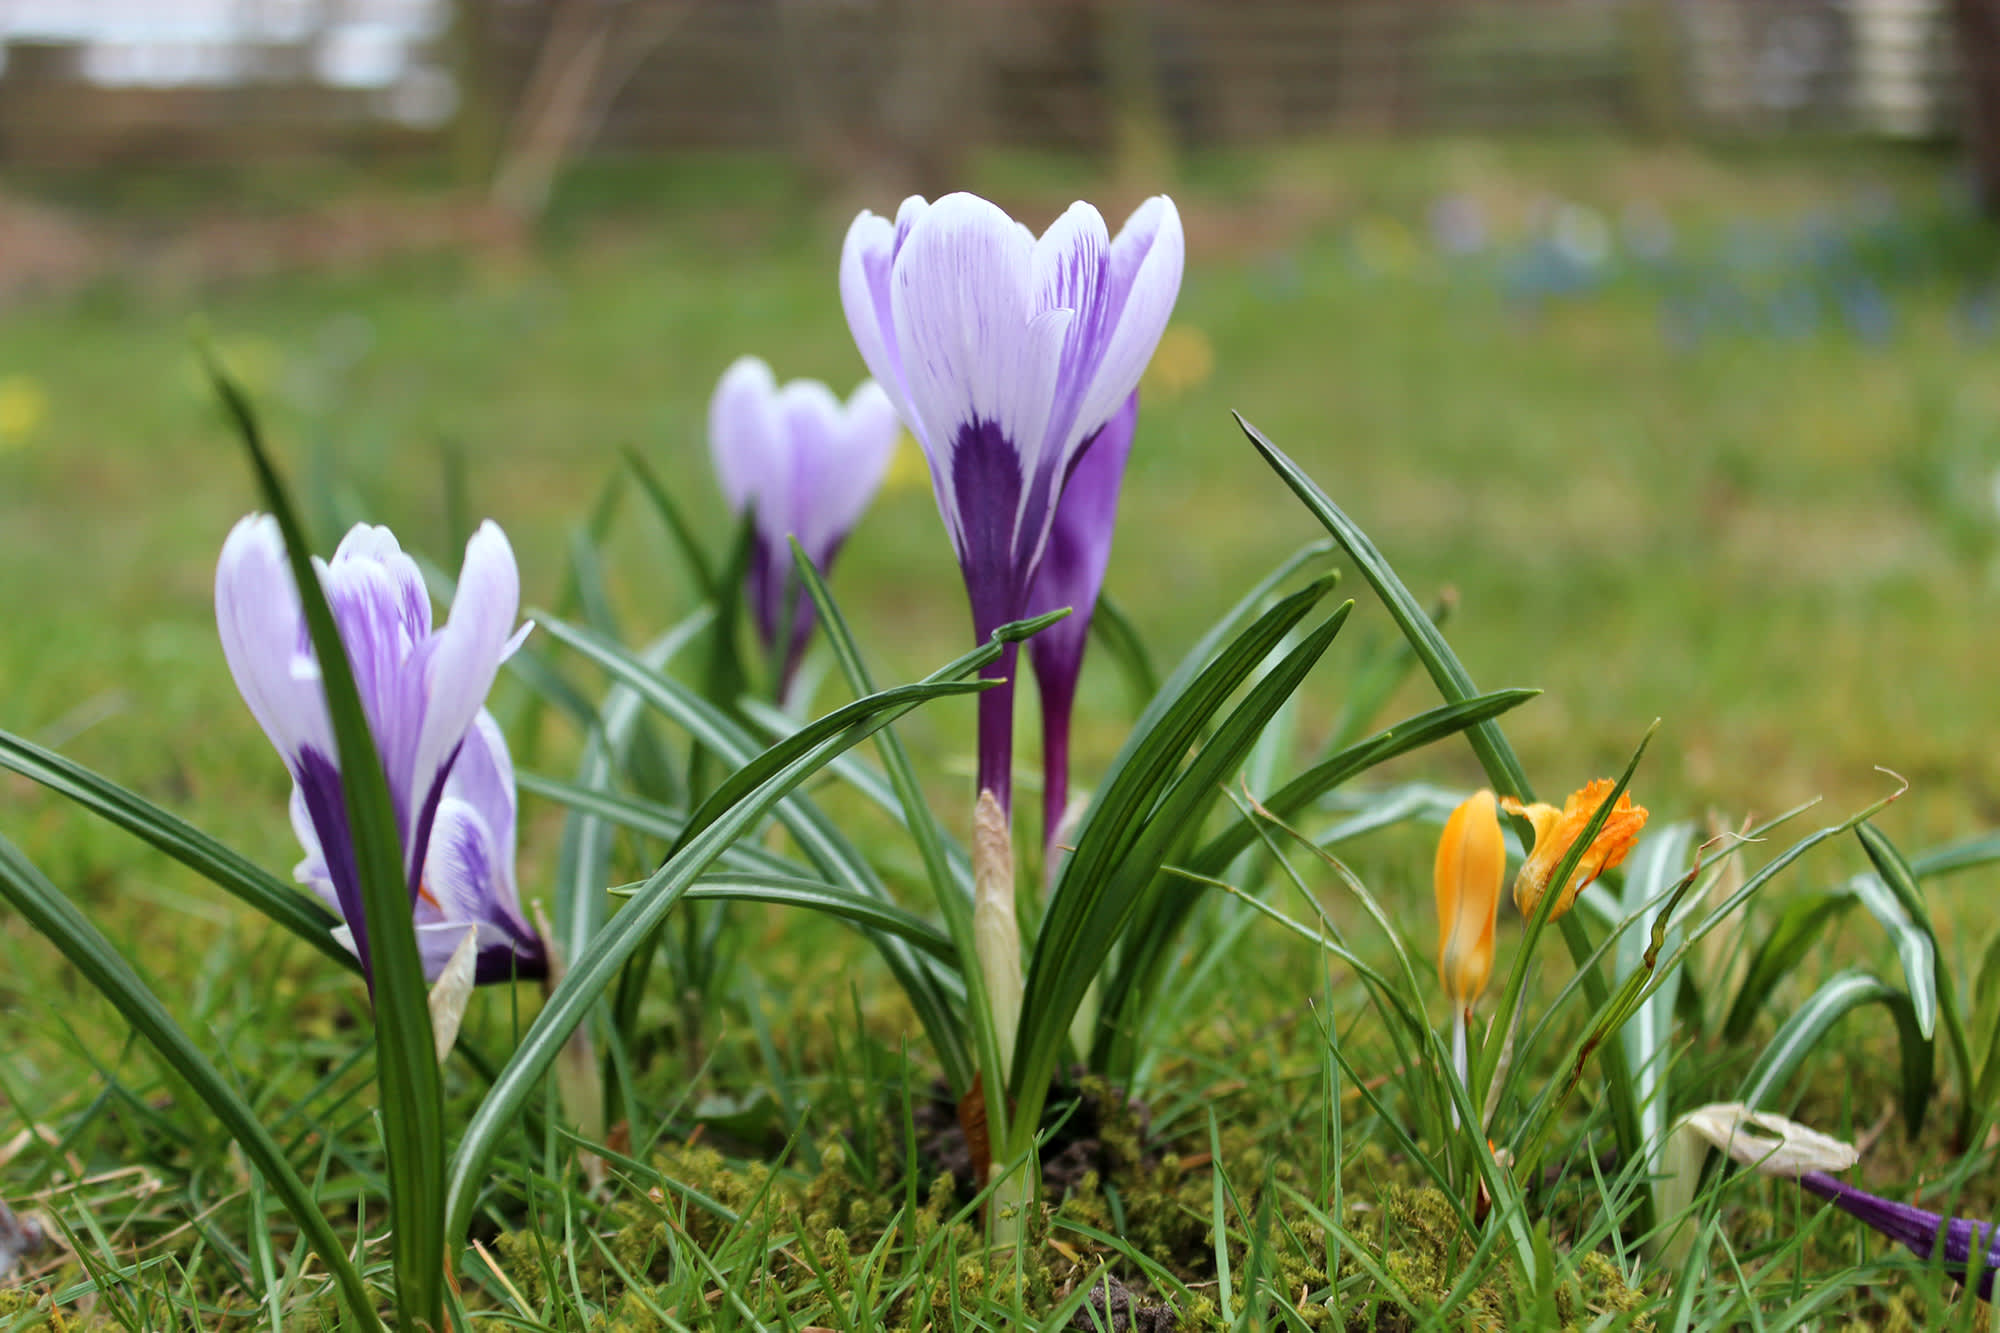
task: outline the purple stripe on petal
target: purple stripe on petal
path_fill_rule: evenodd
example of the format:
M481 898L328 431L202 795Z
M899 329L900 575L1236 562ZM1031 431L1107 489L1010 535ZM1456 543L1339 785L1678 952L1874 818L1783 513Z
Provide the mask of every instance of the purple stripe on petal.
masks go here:
M295 761L294 776L317 837L322 861L334 890L342 916L353 932L355 949L372 992L372 974L358 872L345 806L344 789L336 761L309 746Z

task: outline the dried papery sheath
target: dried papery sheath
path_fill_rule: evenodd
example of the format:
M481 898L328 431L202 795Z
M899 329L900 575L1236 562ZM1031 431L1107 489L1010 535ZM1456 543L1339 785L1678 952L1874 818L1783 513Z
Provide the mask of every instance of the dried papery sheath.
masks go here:
M1012 1064L1022 1001L1024 983L1016 902L1012 843L1006 815L991 792L982 792L975 809L973 859L975 885L973 928L976 949L994 1023L1002 1074Z
M743 356L724 373L709 404L709 444L718 482L730 506L739 513L755 508L755 526L746 591L758 632L768 651L779 651L778 637L790 631L780 659L780 690L792 680L814 624L814 608L794 574L790 543L793 538L823 575L879 490L900 431L895 408L879 386L865 380L843 404L822 382L802 379L779 385L765 361Z
M435 983L469 933L474 939L477 983L541 975L546 966L542 942L521 915L514 876L516 799L513 769L500 730L482 706L499 668L530 629L518 626L518 575L510 546L498 527L488 521L469 540L448 621L433 630L429 597L420 573L387 529L357 524L329 562L314 562L342 639L394 803L425 976ZM337 936L369 967L361 893L338 760L320 672L276 521L254 514L237 523L224 546L216 576L216 612L225 655L242 695L294 777L290 818L305 854L294 875L344 918Z
M855 219L844 243L840 276L843 305L859 351L928 456L936 498L966 583L977 638L1021 616L1043 556L1060 496L1087 444L1130 398L1167 322L1179 289L1185 251L1178 213L1163 195L1141 204L1114 240L1092 206L1075 203L1039 239L993 204L967 193L906 200L893 221L865 212ZM980 700L979 790L992 792L1004 812L1011 805L1012 684L988 691ZM1012 681L1017 653L1011 646L986 674Z
M1776 1114L1755 1110L1737 1102L1706 1105L1682 1117L1675 1128L1694 1134L1735 1161L1767 1175L1795 1177L1810 1171L1838 1171L1847 1169L1859 1161L1859 1152L1851 1145Z

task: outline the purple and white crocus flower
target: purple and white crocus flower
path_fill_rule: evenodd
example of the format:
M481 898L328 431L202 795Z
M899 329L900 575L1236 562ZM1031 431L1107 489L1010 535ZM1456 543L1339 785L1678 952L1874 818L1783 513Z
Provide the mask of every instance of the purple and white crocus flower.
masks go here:
M448 621L433 630L429 595L417 566L386 528L356 525L328 563L315 560L388 781L404 849L419 948L427 979L436 981L470 932L475 942L475 979L481 983L543 976L548 966L544 944L522 916L514 876L516 801L512 765L499 729L483 706L499 668L531 628L516 625L520 584L512 550L502 531L489 520L469 540ZM269 515L251 515L238 522L225 543L216 574L216 615L225 655L240 692L295 779L290 814L305 855L294 874L345 920L340 935L368 972L370 959L356 860L349 831L340 768L320 671L278 525Z
M977 640L1024 616L1066 485L1091 445L1131 398L1172 313L1184 266L1184 240L1176 208L1162 195L1144 202L1113 240L1096 208L1076 202L1038 238L987 200L957 192L932 203L906 198L893 221L863 211L850 226L843 248L839 283L846 317L863 359L927 454L937 502L964 576ZM1011 843L1011 766L1016 645L1010 645L983 674L1002 683L979 696L978 793L973 829L974 937L1000 1068L986 1071L989 1088L1003 1086L1013 1055L1022 1000L1022 974Z
M768 652L780 653L778 678L781 699L791 682L816 621L813 605L795 577L789 539L795 538L823 576L871 502L891 461L900 429L895 407L877 384L865 380L843 404L823 382L801 379L779 386L768 364L748 355L733 363L718 382L709 409L709 442L716 475L726 500L737 513L756 508L747 591L758 633ZM778 645L789 623L789 643Z
M937 500L966 582L977 639L1024 614L1064 488L1090 443L1131 397L1166 325L1179 291L1185 239L1172 201L1159 195L1140 205L1114 240L1096 208L1076 202L1039 238L989 201L959 192L929 203L919 196L905 200L894 221L866 212L855 218L844 243L839 280L845 312L861 356L927 454ZM1014 647L986 672L1010 682L981 695L978 784L1005 812L1010 808Z
M1045 863L1052 866L1056 841L1064 820L1068 798L1070 732L1074 701L1092 620L1109 562L1121 484L1134 437L1138 406L1136 391L1086 446L1059 500L1040 569L1031 588L1025 612L1030 617L1069 606L1073 614L1036 634L1027 644L1040 695L1043 733Z

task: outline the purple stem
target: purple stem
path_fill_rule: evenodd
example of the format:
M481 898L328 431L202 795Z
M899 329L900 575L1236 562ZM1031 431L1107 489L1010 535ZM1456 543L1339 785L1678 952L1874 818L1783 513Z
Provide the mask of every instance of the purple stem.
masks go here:
M1058 835L1068 801L1070 733L1074 696L1071 692L1045 691L1042 700L1042 719L1044 766L1044 873L1052 874Z
M979 696L978 745L978 790L993 793L1003 812L1011 816L1011 772L1015 685L1014 678L1019 652L1018 643L1008 643L999 658L981 670L982 677L1006 682L984 692Z

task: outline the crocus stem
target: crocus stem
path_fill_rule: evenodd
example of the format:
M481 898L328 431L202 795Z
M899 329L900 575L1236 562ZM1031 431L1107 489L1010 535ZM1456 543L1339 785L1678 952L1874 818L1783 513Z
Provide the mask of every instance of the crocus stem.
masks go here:
M1047 882L1053 883L1058 838L1061 832L1068 799L1069 745L1072 701L1067 698L1052 698L1045 694L1042 703L1044 774L1043 810L1044 877Z
M982 800L991 795L1004 821L1011 813L1012 740L1015 690L1014 679L1018 657L1018 645L1009 642L998 659L982 670L982 677L1001 680L1005 683L981 693L978 703L978 785Z
M1452 1034L1452 1073L1459 1087L1469 1098L1469 1066L1468 1029L1470 1009L1454 1006ZM1461 1124L1456 1099L1450 1105L1452 1129L1457 1130Z

